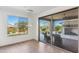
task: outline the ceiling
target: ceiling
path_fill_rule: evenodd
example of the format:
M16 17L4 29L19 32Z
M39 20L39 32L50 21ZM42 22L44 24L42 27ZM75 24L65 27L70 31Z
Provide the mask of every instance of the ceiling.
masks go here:
M37 14L51 9L55 8L57 6L7 6L14 9L15 9L19 11L21 11L29 13ZM7 8L7 7L6 6L6 8Z

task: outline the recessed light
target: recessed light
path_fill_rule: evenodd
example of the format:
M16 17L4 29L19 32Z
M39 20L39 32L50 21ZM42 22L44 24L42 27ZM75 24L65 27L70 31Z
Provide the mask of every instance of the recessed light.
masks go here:
M32 14L33 10L29 9L25 11L30 13L31 12Z

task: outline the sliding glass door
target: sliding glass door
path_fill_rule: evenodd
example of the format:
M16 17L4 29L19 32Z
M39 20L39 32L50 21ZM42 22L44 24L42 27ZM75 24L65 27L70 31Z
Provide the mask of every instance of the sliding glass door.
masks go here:
M51 45L55 45L55 46L63 48L73 52L78 52L78 40L79 34L78 36L79 32L78 34L79 31L78 26L79 28L78 24L78 20L79 22L78 17L78 8L75 8L67 11L65 11L58 13L48 16L41 17L39 20L39 41L46 43L50 43Z
M52 20L52 24L53 28L51 29L53 29L52 33L52 37L54 37L54 41L53 42L55 46L62 47L62 40L61 35L63 35L64 31L64 20L62 19L54 19L56 20Z
M50 34L51 30L50 32L50 20L40 19L39 22L39 41L43 42L44 43L51 43L51 39Z

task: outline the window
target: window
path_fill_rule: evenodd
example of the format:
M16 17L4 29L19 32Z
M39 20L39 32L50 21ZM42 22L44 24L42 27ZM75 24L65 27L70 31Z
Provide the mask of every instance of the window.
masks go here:
M28 18L21 17L13 16L8 16L8 35L13 36L15 35L28 34Z

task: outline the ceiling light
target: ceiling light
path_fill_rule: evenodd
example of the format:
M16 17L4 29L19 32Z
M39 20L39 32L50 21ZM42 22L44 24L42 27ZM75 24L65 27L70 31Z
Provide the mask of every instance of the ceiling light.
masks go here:
M29 9L25 12L32 13L33 13L33 10Z

